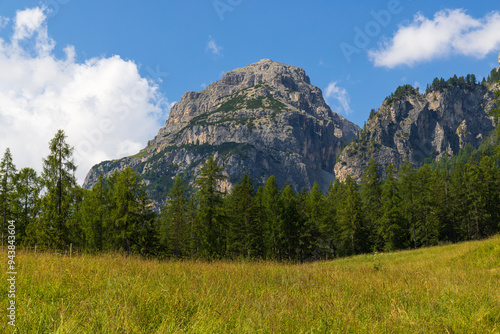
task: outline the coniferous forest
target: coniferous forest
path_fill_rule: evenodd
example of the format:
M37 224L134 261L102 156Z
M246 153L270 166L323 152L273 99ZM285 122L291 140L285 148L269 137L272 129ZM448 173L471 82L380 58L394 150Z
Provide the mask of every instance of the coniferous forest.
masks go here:
M500 131L477 150L465 146L458 155L416 168L404 163L399 169L391 165L383 172L372 158L359 184L349 177L343 182L335 181L324 194L316 183L310 191L295 192L289 184L280 189L273 175L258 189L247 175L228 193L218 185L224 178L222 169L211 157L201 169L193 191L177 175L160 214L154 210L138 174L128 167L107 178L101 177L90 191L79 187L74 176L73 149L66 141L66 136L61 129L49 143L50 153L43 161L43 169L40 175L30 168L16 169L8 148L0 162L0 212L2 216L2 244L6 244L5 231L8 221L15 220L17 244L40 249L65 250L71 246L79 252L100 252L119 251L163 258L218 259L265 259L283 261L308 261L334 258L369 252L416 248L488 237L500 232ZM499 109L493 112L498 124Z

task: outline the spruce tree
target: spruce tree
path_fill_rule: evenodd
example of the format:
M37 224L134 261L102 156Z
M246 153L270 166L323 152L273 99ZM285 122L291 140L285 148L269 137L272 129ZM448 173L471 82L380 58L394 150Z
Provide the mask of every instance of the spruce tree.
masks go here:
M280 227L279 204L280 192L276 180L274 176L270 176L266 181L262 191L261 203L263 231L265 258L270 259L278 259L279 255L278 245L279 246L278 240L280 233Z
M381 209L382 205L381 200L381 176L379 172L379 166L375 159L371 158L367 167L362 177L363 182L361 183L360 194L362 202L363 211L363 215L366 223L370 246L375 250L379 250L383 248L383 239L379 234L380 227Z
M12 207L15 199L14 197L16 169L14 163L13 165L12 156L9 148L7 148L1 161L0 162L0 207L2 218L2 250L5 243L6 235L6 230L8 223L13 217Z
M324 225L325 213L325 202L321 191L317 182L314 182L313 186L310 192L306 195L306 199L304 209L305 209L304 222L300 230L299 244L301 251L301 260L318 259L320 255L320 243L324 245L324 241L320 239L320 228Z
M280 225L278 241L279 257L280 260L297 260L297 251L299 239L299 232L300 220L301 218L298 212L297 205L297 200L293 190L289 184L287 184L281 194L279 201Z
M384 250L390 251L406 247L405 246L404 241L406 232L400 207L401 197L395 175L396 171L392 164L389 164L385 171L387 175L382 187L381 201L382 205L382 216L380 220L379 235L384 239Z
M342 198L337 213L338 230L339 234L340 251L342 255L352 255L361 253L367 251L366 242L366 233L363 219L362 206L360 197L356 185L356 183L349 175L342 186L341 194Z
M195 244L198 246L196 252L198 256L210 259L224 257L226 248L226 231L225 220L223 210L223 194L220 188L220 182L226 178L222 175L223 168L218 166L214 158L210 157L201 169L200 174L196 180L196 184L198 188L197 195L198 204L197 211Z
M82 203L80 212L81 220L81 227L85 240L84 248L88 250L95 250L102 251L110 248L107 244L107 242L111 236L107 233L107 229L111 226L111 214L110 210L111 206L110 192L107 180L104 177L101 172L98 178L98 182L94 185L90 191L86 191L84 195L84 199Z
M13 211L14 211L14 219L16 223L16 232L18 240L18 243L29 244L29 241L26 237L27 231L31 225L35 226L35 222L38 214L40 203L39 194L40 196L40 181L35 170L31 168L27 167L20 170L15 179L15 191Z
M158 227L159 229L159 245L166 254L179 258L185 257L189 245L188 241L189 229L189 199L187 196L187 191L180 176L178 176L174 179L174 183L168 194L166 204L162 209Z
M401 198L402 202L402 212L405 219L409 224L409 229L411 242L411 246L417 249L417 241L416 218L417 213L416 209L415 200L416 193L415 176L415 169L412 165L406 162L402 166L399 175L399 188L402 194Z
M112 249L123 250L128 253L138 253L145 254L150 253L154 250L155 246L154 238L155 234L155 214L152 208L151 203L146 193L144 186L140 181L139 174L129 167L127 167L121 171L115 171L108 181L110 190L110 217L111 221L109 229L109 238Z
M253 185L249 176L245 173L241 182L234 186L231 196L226 200L228 205L228 220L227 243L228 255L234 258L241 257L253 259L262 257L263 251L262 227L259 212L260 208L255 198Z

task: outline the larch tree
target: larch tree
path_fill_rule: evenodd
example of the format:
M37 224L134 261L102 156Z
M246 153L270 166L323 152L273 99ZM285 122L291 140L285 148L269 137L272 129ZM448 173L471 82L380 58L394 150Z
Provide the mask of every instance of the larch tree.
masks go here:
M77 186L75 174L76 168L73 159L73 153L74 149L66 142L66 136L63 130L59 130L49 144L50 152L47 158L43 160L43 168L41 177L44 188L44 194L41 203L40 226L41 230L36 231L42 236L41 241L49 247L59 249L64 247L69 243L68 225L67 225L73 211L72 207L75 203L75 190Z

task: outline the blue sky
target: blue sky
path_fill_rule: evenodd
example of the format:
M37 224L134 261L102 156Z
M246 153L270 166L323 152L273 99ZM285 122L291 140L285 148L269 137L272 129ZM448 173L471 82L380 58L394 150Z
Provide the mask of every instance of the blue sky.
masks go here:
M146 145L166 120L170 106L188 90L200 90L221 77L224 72L267 58L304 68L314 84L322 89L329 105L340 114L361 126L367 119L371 108L378 108L384 99L400 85L407 83L423 87L434 78L473 73L480 79L497 66L497 56L500 49L500 15L497 1L430 1L426 0L342 1L315 1L211 0L207 1L129 0L86 1L72 0L1 0L0 5L0 71L3 81L0 85L0 149L11 148L18 168L29 166L41 170L41 158L48 153L47 144L57 129L62 128L68 133L68 140L75 148L80 182L93 163L135 153Z

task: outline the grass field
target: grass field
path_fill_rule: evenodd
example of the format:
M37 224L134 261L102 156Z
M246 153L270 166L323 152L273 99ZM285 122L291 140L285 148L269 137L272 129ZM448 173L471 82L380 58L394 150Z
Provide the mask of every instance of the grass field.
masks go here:
M6 333L236 333L500 333L500 236L486 240L403 252L366 255L332 261L295 265L266 262L253 263L237 262L162 262L114 254L96 256L82 255L69 258L54 254L23 252L17 253L17 326L14 332L7 324L6 310L7 300L7 280L1 280L2 331ZM1 268L7 273L7 260L4 252Z

